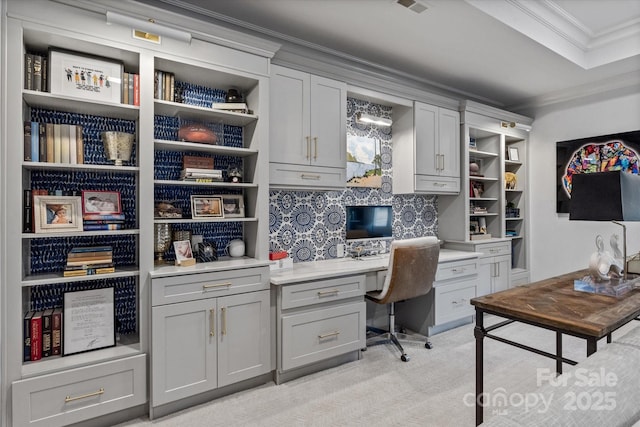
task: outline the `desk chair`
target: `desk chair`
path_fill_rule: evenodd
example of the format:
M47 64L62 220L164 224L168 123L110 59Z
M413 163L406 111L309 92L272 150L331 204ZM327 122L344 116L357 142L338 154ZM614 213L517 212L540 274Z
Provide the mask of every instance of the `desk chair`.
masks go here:
M366 298L376 303L389 305L389 330L385 331L377 328L368 327L366 332L377 334L367 339L367 345L374 345L392 341L401 352L401 360L405 362L411 360L398 340L425 342L425 348L431 348L431 344L424 335L398 333L395 328L395 302L409 299L428 294L432 289L438 265L439 251L439 243L437 237L431 236L401 240L396 240L392 242L387 274L382 291L367 292Z

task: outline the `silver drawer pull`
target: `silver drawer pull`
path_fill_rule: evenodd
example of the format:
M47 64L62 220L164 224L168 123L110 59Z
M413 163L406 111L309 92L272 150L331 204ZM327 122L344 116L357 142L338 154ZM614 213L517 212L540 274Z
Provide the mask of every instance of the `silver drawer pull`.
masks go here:
M324 334L318 335L318 338L321 339L327 338L330 337L339 335L340 332L338 331L333 331L335 332L331 332Z
M65 403L68 403L74 401L96 396L103 394L104 394L104 388L100 388L99 390L95 392L82 395L73 397L69 396L65 396Z
M211 284L203 285L203 289L206 289L218 287L227 287L232 285L232 283L230 282L224 282L226 283Z
M322 291L318 291L317 293L318 297L321 297L329 295L336 295L340 292L339 291L338 289L332 289L334 290Z
M434 181L433 186L440 187L444 187L448 184L445 183L441 183L435 182Z
M467 300L463 298L464 299L456 300L458 301L454 300L452 301L452 305L464 304Z
M301 174L301 178L303 179L312 180L320 180L321 178L321 176L319 175L313 175L305 174Z
M454 268L450 271L455 274L460 273L464 273L465 271L465 269L464 268L458 269L459 268Z

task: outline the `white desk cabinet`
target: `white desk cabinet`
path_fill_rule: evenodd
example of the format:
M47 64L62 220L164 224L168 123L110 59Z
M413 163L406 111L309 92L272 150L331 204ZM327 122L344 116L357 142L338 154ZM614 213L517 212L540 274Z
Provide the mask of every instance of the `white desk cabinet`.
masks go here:
M397 303L396 316L396 323L416 332L429 336L461 324L470 322L474 313L473 307L469 300L475 297L478 282L479 262L476 258L468 259L443 263L439 263L432 291L426 295Z
M511 278L511 244L510 240L493 239L489 242L484 243L466 242L447 242L445 246L452 249L469 250L481 253L479 257L479 276L476 296L481 296L510 288Z
M349 353L356 353L355 359L359 357L359 351L366 346L366 308L363 296L365 292L365 274L359 274L320 280L304 281L285 285L273 286L277 292L277 352L278 356L276 377L277 383L296 376L290 374L297 369L307 367Z
M270 184L277 187L296 188L344 188L346 181L346 84L341 82L278 66L272 64L270 84Z
M271 365L270 326L270 292L268 288L268 266L219 272L158 278L153 280L152 300L156 303L168 295L191 295L185 301L154 305L152 309L152 408L268 373ZM242 290L253 288L263 289L247 292ZM180 286L181 292L176 292L176 286Z

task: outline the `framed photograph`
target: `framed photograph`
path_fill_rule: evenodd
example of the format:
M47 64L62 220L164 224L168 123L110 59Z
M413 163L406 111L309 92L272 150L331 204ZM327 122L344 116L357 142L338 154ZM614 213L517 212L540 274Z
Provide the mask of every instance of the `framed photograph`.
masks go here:
M173 244L175 252L176 258L176 265L195 265L195 258L194 258L190 240L181 240L179 241L174 241Z
M222 200L224 216L226 218L241 217L245 217L245 210L244 199L243 195L221 195Z
M222 203L222 196L197 195L191 195L191 202L192 218L206 218L217 217L221 218L224 217L224 213Z
M115 327L115 296L114 287L65 292L63 296L63 311L64 315L63 330L63 356L116 346Z
M35 229L35 233L64 232L79 232L83 231L81 200L80 196L52 196L36 195L34 198L34 207Z
M121 103L121 98L123 66L121 62L82 53L53 49L49 50L49 68L50 94L65 95L80 98L113 103Z
M519 161L519 155L518 148L514 147L509 147L508 150L508 156L510 161Z
M116 191L86 190L82 190L82 214L100 214L104 215L111 214L118 214L122 213L122 209L120 192Z

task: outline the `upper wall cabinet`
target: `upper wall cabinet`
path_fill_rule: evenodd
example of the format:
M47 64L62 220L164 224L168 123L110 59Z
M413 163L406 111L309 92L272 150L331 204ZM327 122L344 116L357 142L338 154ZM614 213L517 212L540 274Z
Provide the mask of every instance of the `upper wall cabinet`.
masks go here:
M460 166L459 131L460 119L459 112L421 103L415 101L413 110L406 108L394 109L393 192L397 194L412 193L443 194L457 194L460 190Z
M306 73L273 65L271 74L270 99L270 185L276 187L299 188L344 188L346 180L346 84Z

